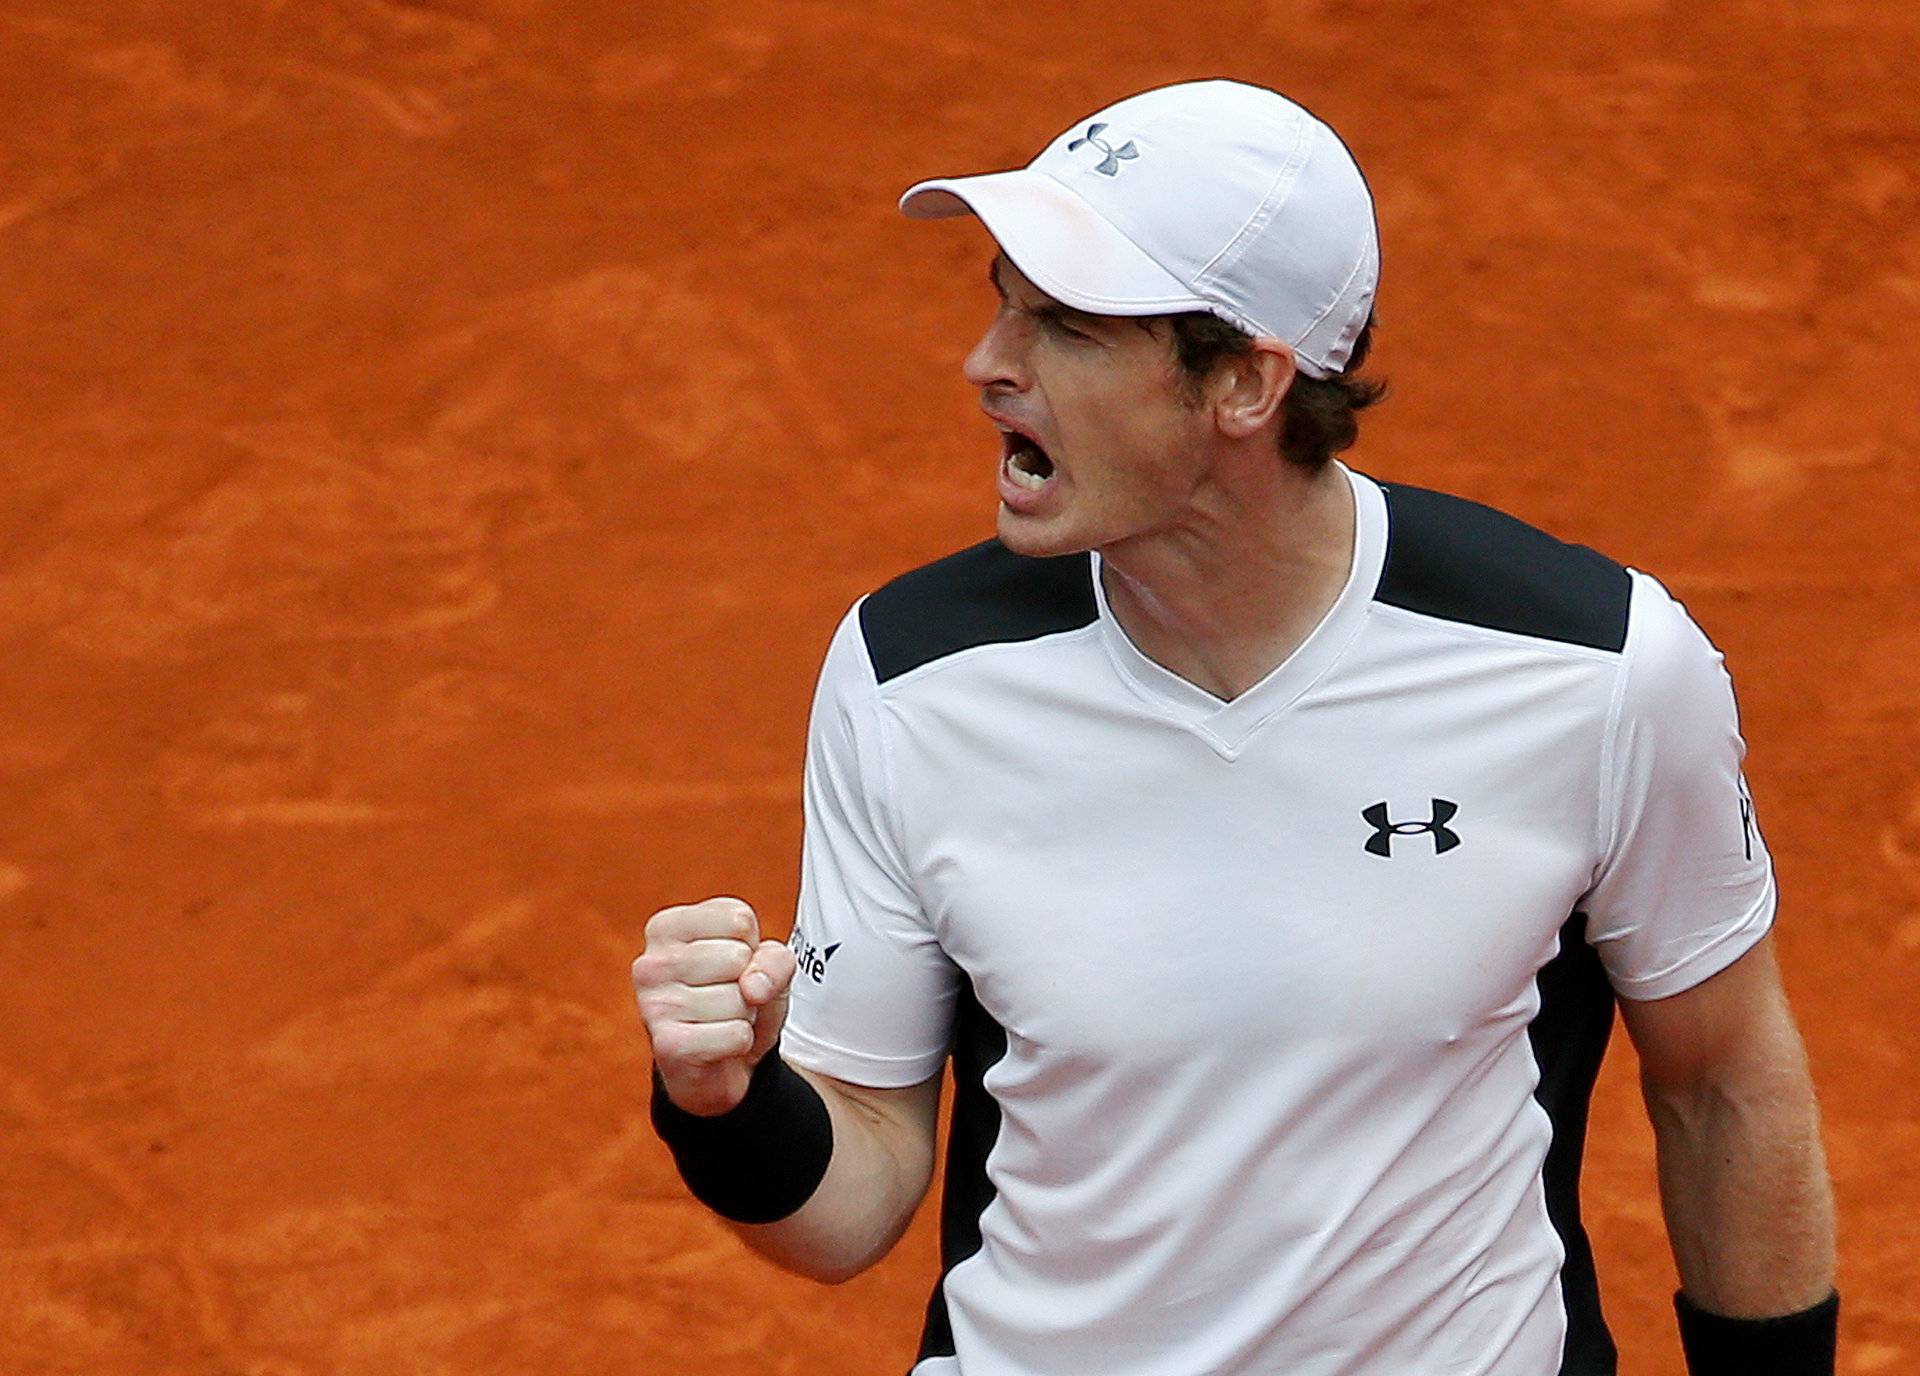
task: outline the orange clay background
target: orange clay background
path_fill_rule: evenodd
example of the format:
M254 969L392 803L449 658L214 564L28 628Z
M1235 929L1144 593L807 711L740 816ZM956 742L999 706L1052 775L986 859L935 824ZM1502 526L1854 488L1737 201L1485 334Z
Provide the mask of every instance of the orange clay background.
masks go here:
M3 0L0 49L0 1373L113 1376L900 1373L934 1266L929 1210L892 1260L847 1287L824 1290L768 1269L686 1199L643 1117L648 1062L626 972L652 908L721 891L748 896L784 935L796 880L798 766L813 672L840 611L886 576L989 533L997 446L958 370L990 307L978 227L904 223L892 201L916 177L1019 164L1075 117L1133 89L1194 75L1235 74L1296 94L1348 135L1377 191L1386 248L1378 363L1397 389L1352 456L1366 470L1485 499L1666 577L1727 652L1742 693L1753 786L1786 893L1779 943L1820 1078L1845 1236L1846 1372L1899 1374L1920 1365L1920 1106L1912 1050L1920 959L1919 517L1920 9L1865 0L1536 0L1039 4L522 0ZM1621 1047L1597 1103L1587 1196L1629 1373L1678 1373L1650 1143Z

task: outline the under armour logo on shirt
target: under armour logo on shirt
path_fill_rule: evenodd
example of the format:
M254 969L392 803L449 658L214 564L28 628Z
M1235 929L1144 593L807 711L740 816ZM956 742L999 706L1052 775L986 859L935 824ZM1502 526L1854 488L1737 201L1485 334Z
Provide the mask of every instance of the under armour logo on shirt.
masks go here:
M1069 143L1067 151L1071 152L1088 145L1096 147L1104 156L1094 170L1110 177L1117 176L1121 160L1133 160L1140 155L1134 142L1130 140L1116 148L1099 136L1109 126L1104 123L1092 123L1084 136Z
M1429 834L1433 837L1436 855L1443 854L1459 845L1461 837L1446 824L1458 813L1458 804L1446 799L1432 798L1432 817L1423 821L1394 821L1389 818L1388 805L1384 800L1363 808L1361 815L1376 831L1364 843L1365 851L1376 856L1392 858L1392 842L1397 837Z

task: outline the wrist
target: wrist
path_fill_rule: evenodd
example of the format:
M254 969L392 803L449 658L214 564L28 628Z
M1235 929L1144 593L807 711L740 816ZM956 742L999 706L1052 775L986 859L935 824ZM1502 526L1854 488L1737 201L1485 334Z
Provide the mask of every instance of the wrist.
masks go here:
M1689 1376L1833 1376L1835 1369L1839 1299L1836 1291L1817 1304L1792 1314L1754 1319L1729 1318L1699 1308L1680 1291L1674 1301Z
M651 1117L654 1128L671 1152L690 1193L721 1216L745 1224L774 1223L797 1212L815 1193L830 1164L833 1144L831 1117L817 1089L785 1063L775 1045L754 1069L746 1095L736 1107L716 1116L694 1115L674 1104L656 1067L653 1076Z

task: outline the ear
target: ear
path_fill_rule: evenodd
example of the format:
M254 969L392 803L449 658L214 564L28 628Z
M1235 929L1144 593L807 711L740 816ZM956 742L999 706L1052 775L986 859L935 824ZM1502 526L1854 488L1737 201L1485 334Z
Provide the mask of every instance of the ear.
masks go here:
M1214 416L1222 433L1234 438L1247 438L1273 424L1296 373L1293 350L1282 340L1259 337L1245 356L1227 362L1216 377L1212 395Z

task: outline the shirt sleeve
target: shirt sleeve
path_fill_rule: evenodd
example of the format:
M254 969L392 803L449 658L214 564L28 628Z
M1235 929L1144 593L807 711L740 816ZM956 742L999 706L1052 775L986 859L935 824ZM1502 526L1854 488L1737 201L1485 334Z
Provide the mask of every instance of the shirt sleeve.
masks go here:
M1619 995L1647 1001L1678 994L1725 968L1759 941L1772 925L1777 897L1773 871L1741 769L1745 752L1730 678L1721 655L1677 601L1653 578L1635 571L1630 625L1603 761L1601 859L1593 885L1583 900L1589 941L1597 948Z
M798 908L791 944L799 961L781 1053L796 1065L857 1085L895 1089L918 1083L940 1071L949 1047L953 1012L961 975L935 939L908 873L896 831L874 675L861 632L857 604L837 629L823 666L810 720L803 795L804 828Z

